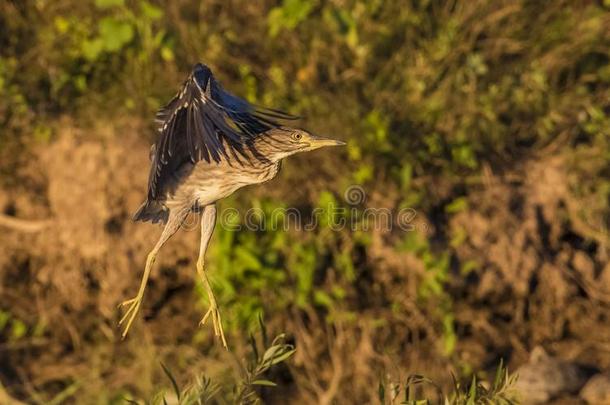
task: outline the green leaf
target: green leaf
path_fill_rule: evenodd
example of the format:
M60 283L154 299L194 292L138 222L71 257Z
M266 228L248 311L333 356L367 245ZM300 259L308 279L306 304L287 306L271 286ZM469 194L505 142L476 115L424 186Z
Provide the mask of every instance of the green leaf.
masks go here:
M262 342L265 348L268 344L268 336L266 327L263 319L263 315L262 312L259 312L257 317L259 326L261 332ZM256 353L257 359L258 357L258 353Z
M142 1L140 5L141 9L143 15L150 20L157 20L161 18L163 14L163 13L162 9L151 4L145 1Z
M400 172L400 183L403 190L406 190L410 188L412 179L413 177L413 167L410 163L405 163L401 169Z
M69 30L70 26L70 21L63 17L59 16L54 19L54 24L56 29L60 34L64 34Z
M365 183L373 179L374 175L374 166L370 164L366 163L359 166L357 170L353 174L353 178L356 183Z
M453 161L465 167L472 169L476 168L478 164L476 159L475 152L472 146L468 144L464 144L455 146L451 149L452 157Z
M464 197L459 197L455 199L445 207L445 212L449 214L454 214L465 210L468 206L468 200Z
M131 24L111 17L106 17L100 21L99 29L100 39L101 39L105 50L111 52L116 52L122 48L134 38L134 30Z
M293 28L301 22L308 16L311 11L313 7L313 2L309 0L284 0L282 8L283 10L284 16L286 19L286 26L289 28Z
M281 8L273 8L269 13L267 17L267 21L269 28L269 34L272 38L277 36L277 35L283 26L283 14Z
M24 336L27 332L27 327L25 323L17 319L13 319L12 324L12 326L11 337L16 340L19 339Z
M1 331L5 328L9 321L11 317L10 313L4 311L0 311L0 331Z
M235 253L236 261L245 268L255 270L259 270L263 267L258 257L252 252L246 248L239 246L235 248Z
M291 345L282 344L278 344L273 346L268 349L263 356L262 363L268 366L274 365L283 362L295 353L297 349L293 349Z
M163 46L160 51L161 56L163 60L169 62L173 61L175 57L172 49L166 46Z
M260 379L252 382L252 385L267 386L273 387L277 386L277 384L271 381L262 379Z
M443 351L447 356L454 352L457 342L457 336L455 332L454 317L452 314L447 314L443 316L443 333L442 337L443 343Z
M284 0L281 7L278 7L271 9L267 17L267 23L269 27L269 34L272 38L276 36L282 28L294 29L298 24L306 19L312 10L314 5L312 0Z
M265 351L262 361L263 363L266 362L273 360L275 356L277 356L281 353L282 349L282 345L273 345Z
M496 373L493 384L493 389L494 391L500 388L501 385L503 381L504 369L503 363L503 359L501 358L499 364L497 368Z
M315 304L323 306L329 308L333 307L333 305L334 301L330 295L323 291L319 290L315 291L314 292L314 300Z
M476 404L477 390L477 382L476 377L477 376L473 375L471 385L469 389L468 396L467 405L474 405Z
M175 379L167 367L161 362L161 366L164 372L170 380L177 398L180 402L181 394L180 390Z
M87 60L91 62L95 61L103 50L103 43L101 39L97 38L96 39L83 41L81 45L81 50L83 55Z

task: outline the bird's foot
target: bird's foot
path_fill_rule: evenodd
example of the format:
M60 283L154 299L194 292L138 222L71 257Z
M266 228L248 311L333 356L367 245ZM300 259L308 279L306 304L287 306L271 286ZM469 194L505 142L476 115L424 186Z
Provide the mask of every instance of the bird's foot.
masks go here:
M228 346L225 337L222 325L221 315L215 298L213 293L210 290L208 293L210 303L210 307L204 316L199 323L200 327L204 325L210 316L211 316L214 329L215 335L221 339L222 344L224 348L228 350Z
M119 306L120 307L128 306L127 310L119 322L119 325L122 325L127 319L127 322L121 336L123 340L128 332L130 327L136 316L142 301L142 297L143 296L139 295L131 299L122 302Z

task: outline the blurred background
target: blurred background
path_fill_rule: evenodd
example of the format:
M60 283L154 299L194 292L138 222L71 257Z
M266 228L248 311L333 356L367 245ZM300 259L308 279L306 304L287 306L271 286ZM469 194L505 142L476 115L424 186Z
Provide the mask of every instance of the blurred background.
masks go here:
M130 397L144 402L171 385L159 362L165 364L181 388L203 373L222 388L217 400L231 402L231 386L243 379L242 361L252 355L248 336L261 336L260 317L270 338L283 332L296 354L264 374L278 386L256 388L253 394L265 403L379 403L414 373L428 377L444 390L474 375L489 381L502 358L511 372L521 367L519 383L532 401L584 401L583 386L592 375L600 380L610 368L610 1L435 1L269 0L253 2L228 0L1 0L0 11L0 403L37 403L120 404ZM221 307L231 352L223 351L210 326L198 328L207 301L194 270L200 234L194 229L177 233L161 251L139 315L126 340L120 341L118 304L136 293L147 253L160 235L160 226L131 222L131 216L145 197L155 111L173 96L195 62L208 63L226 88L252 102L303 116L298 126L348 142L346 148L323 150L287 159L277 180L240 191L220 204L243 213L253 206L260 214L294 206L305 219L313 212L345 208L339 216L352 225L337 229L326 219L308 231L295 226L238 230L217 226L208 254L209 273ZM370 226L369 208L411 212L408 227ZM578 383L566 382L551 372L574 370ZM363 194L355 201L345 194L355 186Z

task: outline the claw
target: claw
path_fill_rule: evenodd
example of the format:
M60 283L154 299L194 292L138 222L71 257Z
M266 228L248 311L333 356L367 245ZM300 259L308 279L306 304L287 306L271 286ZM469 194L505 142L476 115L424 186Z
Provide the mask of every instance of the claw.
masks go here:
M142 296L137 296L133 298L125 301L119 304L119 308L124 306L129 305L129 307L119 322L119 325L121 325L128 319L129 319L122 333L122 339L124 339L129 331L130 327L136 316L140 306L142 300Z
M206 313L202 319L200 320L199 325L200 327L204 326L208 318L212 312L211 307Z
M210 303L210 307L204 316L199 323L200 326L204 326L211 314L214 331L216 337L220 337L223 347L228 350L228 346L224 334L220 312L218 307L214 296L211 290L209 290L208 293Z

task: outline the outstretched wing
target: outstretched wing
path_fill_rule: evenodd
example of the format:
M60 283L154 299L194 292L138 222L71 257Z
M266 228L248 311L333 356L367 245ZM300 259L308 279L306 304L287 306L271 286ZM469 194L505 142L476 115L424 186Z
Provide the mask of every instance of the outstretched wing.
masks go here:
M154 200L163 194L165 183L171 179L179 168L189 161L195 163L201 160L218 162L237 153L243 154L243 148L249 140L270 129L279 126L278 119L296 119L297 117L275 110L258 107L224 90L217 81L208 67L202 64L197 64L180 91L169 103L158 111L156 118L160 135L155 145L149 182L149 200Z

